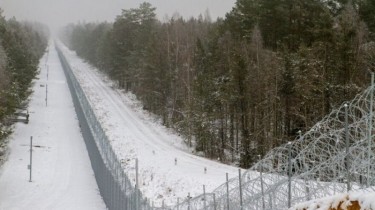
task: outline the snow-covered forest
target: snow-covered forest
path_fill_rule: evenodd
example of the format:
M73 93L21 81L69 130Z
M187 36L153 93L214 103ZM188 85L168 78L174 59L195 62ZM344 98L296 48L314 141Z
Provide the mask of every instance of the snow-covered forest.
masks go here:
M29 22L19 22L14 18L7 20L5 18L2 14L2 10L0 8L0 143L11 131L9 125L13 123L14 116L12 116L17 109L25 109L27 105L25 101L31 93L30 86L38 71L39 60L43 55L47 46L48 38L48 27L41 24Z
M208 11L203 15L196 18L185 19L176 14L162 21L156 18L155 9L150 3L143 3L137 8L123 10L113 22L71 24L62 31L61 36L65 43L79 55L117 81L119 86L136 94L143 103L144 108L160 116L164 125L174 128L184 136L187 144L193 147L199 154L228 163L236 163L245 168L249 167L269 150L288 141L295 139L300 132L304 133L333 109L353 97L369 85L370 74L374 69L375 48L374 37L375 30L374 1L368 0L361 1L351 0L326 1L304 0L269 1L255 0L237 0L235 7L223 18L212 20Z
M136 7L126 7L111 21L79 22L67 24L58 31L54 31L64 18L40 23L12 18L0 9L0 209L156 209L260 209L264 210L285 209L374 209L375 176L374 166L374 90L375 56L375 0L238 0L225 16L212 18L209 10L196 17L187 18L177 12L161 19L156 6L145 2ZM38 3L49 13L53 11L45 0ZM65 5L79 7L78 2Z

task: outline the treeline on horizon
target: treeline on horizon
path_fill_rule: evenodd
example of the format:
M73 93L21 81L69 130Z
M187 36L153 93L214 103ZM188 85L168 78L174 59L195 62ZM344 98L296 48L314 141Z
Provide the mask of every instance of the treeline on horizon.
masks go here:
M43 56L48 43L48 28L42 24L27 22L19 22L14 18L6 20L0 7L0 141L10 134L11 130L10 126L12 123L11 115L13 115L17 109L24 108L23 106L31 92L30 88L32 80L36 77L38 70L39 59Z
M305 132L333 109L345 101L349 100L370 84L370 72L374 71L375 45L374 41L375 23L375 2L371 0L348 0L328 1L306 0L237 0L235 6L225 17L212 21L209 14L186 20L177 14L166 21L157 20L154 7L148 3L142 3L138 8L123 10L113 23L84 23L68 25L62 32L62 40L80 56L118 82L120 87L132 92L143 102L144 108L160 116L165 126L172 127L182 134L194 149L209 158L214 158L227 163L238 163L243 167L249 167L270 149L295 139L300 131Z

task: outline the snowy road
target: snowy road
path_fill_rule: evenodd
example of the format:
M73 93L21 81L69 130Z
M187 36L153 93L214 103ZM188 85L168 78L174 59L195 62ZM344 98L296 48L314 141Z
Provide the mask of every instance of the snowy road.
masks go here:
M134 183L135 175L134 166L135 158L139 158L140 170L140 182L141 190L147 197L156 202L156 205L160 205L163 199L168 204L176 204L177 198L185 199L188 194L195 196L203 193L202 189L205 184L207 191L211 191L224 182L226 172L231 177L238 176L238 168L226 165L193 155L183 143L183 139L166 128L161 126L159 122L155 122L155 118L141 109L139 104L131 94L127 94L115 88L111 81L102 74L78 58L75 54L62 46L63 51L75 74L86 94L99 120L102 124L113 146L115 151L120 158L126 171Z
M55 49L51 44L50 53L43 57L40 64L41 72L33 87L34 92L29 105L30 119L30 124L16 123L15 132L11 137L9 145L10 153L7 161L0 170L0 210L51 210L68 210L95 210L106 209L98 190L84 142L80 132L72 100L60 62ZM32 182L29 182L29 172L27 168L29 161L29 141L31 135L34 139L33 158L33 173ZM45 103L46 83L48 87L48 107ZM47 68L49 68L49 75L47 81Z

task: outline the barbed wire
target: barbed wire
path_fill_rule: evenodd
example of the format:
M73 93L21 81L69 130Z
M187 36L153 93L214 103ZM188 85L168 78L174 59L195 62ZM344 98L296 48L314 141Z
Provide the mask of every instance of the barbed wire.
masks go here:
M326 116L309 130L294 141L271 150L267 155L239 177L231 179L217 188L212 193L189 199L171 209L250 209L288 209L291 205L317 198L325 197L350 190L365 189L375 191L373 187L375 180L375 167L373 133L374 128L372 111L373 107L373 85L356 96L352 101L343 104Z

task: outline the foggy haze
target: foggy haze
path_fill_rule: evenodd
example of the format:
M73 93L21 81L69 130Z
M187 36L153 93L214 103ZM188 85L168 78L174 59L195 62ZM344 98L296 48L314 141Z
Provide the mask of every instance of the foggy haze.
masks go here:
M53 28L60 27L69 23L81 21L91 22L92 21L113 21L117 15L120 15L122 9L138 8L139 4L146 0L0 0L0 6L4 11L5 16L9 18L14 16L18 20L38 21L47 24ZM235 0L148 0L153 6L157 8L156 12L159 20L163 20L166 15L170 17L177 12L184 17L188 18L192 16L196 17L200 14L202 14L208 9L212 18L223 17L234 6Z

